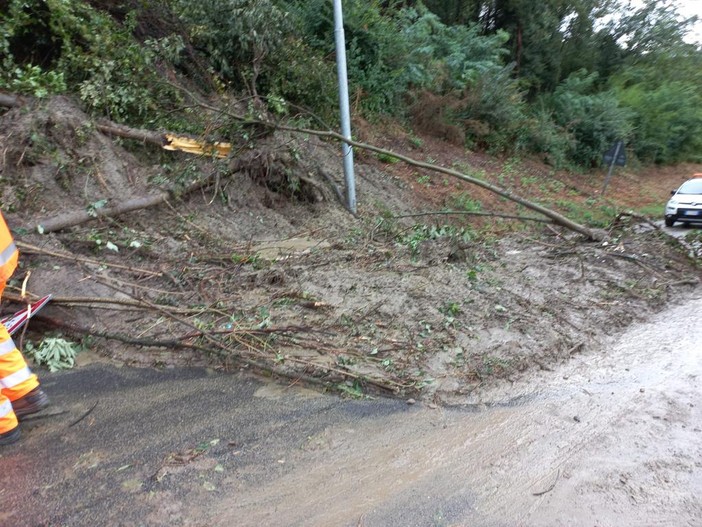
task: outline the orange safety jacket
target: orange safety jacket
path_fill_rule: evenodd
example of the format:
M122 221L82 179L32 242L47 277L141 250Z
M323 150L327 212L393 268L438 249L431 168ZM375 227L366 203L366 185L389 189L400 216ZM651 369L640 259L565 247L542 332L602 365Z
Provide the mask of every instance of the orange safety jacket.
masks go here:
M10 402L22 397L39 385L38 379L29 369L22 355L15 345L4 325L0 324L0 433L5 433L15 428L18 423ZM0 298L7 282L16 268L18 259L18 252L4 218L0 212Z

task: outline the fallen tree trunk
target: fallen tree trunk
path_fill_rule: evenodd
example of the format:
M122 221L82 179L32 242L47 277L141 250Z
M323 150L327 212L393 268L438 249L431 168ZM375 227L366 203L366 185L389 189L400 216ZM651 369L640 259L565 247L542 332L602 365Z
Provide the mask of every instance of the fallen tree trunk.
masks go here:
M70 212L56 217L47 219L37 224L36 229L39 233L50 233L81 224L91 220L106 217L115 217L130 212L143 209L162 204L173 197L173 192L164 191L160 193L131 199L111 207ZM134 128L103 120L96 124L96 129L105 134L136 140L171 150L181 150L180 143L187 139L191 153L202 153L211 147L206 143L175 136L175 135ZM188 194L209 184L216 176L209 176L201 180L197 181L184 190L181 194ZM196 152L192 150L193 144L197 143L203 151ZM212 148L221 148L222 143L216 143ZM234 170L238 170L235 165Z
M42 221L36 226L36 230L41 234L53 232L84 223L91 220L106 217L115 217L133 211L142 209L164 203L170 196L170 192L163 192L158 194L131 199L125 202L112 207L108 207L86 211L76 211Z
M135 129L122 125L106 121L101 121L96 124L97 130L107 135L112 135L129 139L132 139L162 147L163 147L167 144L167 140L165 134L160 133L147 130Z
M0 106L9 108L18 107L22 105L22 103L19 97L11 94L0 93Z
M76 226L91 220L106 217L116 217L126 213L147 208L165 203L170 199L174 198L176 192L170 191L163 191L159 193L131 199L111 207L106 207L98 209L75 211L41 221L36 226L36 230L41 234L58 231L69 227ZM218 173L214 173L194 182L186 188L178 193L178 195L186 195L209 185L219 177ZM241 163L237 162L231 165L232 173L241 169Z
M213 156L221 158L227 157L231 150L231 144L220 142L211 143L200 139L169 133L160 133L141 129L137 129L103 120L96 124L96 129L101 132L107 135L113 135L156 145L164 149L174 151L181 151L192 154Z
M521 197L508 190L504 189L454 170L416 160L395 152L356 141L350 140L338 133L282 126L276 126L280 129L336 139L353 146L395 158L413 166L452 176L483 188L541 214L549 218L556 224L583 235L590 240L600 240L604 238L603 234L592 230L571 220L557 212Z

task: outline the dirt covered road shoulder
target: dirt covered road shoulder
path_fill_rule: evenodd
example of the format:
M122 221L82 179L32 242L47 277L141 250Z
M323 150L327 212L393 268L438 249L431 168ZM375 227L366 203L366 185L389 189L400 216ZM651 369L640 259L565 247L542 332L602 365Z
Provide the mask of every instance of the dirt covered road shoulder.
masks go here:
M698 283L700 271L690 250L643 220L624 214L609 226L606 242L589 242L559 229L484 218L409 215L464 203L466 210L480 198L481 210L503 210L508 206L462 183L439 181L443 193L429 192L423 175L404 173L359 155L358 176L359 218L351 216L336 199L343 180L337 147L311 138L273 133L233 159L220 161L164 151L148 145L105 137L69 99L56 98L32 109L13 109L0 115L2 145L2 207L21 245L22 263L14 293L30 269L29 290L32 294L54 293L56 301L35 321L27 338L38 339L56 331L118 362L140 365L205 364L227 370L245 370L355 395L382 394L458 404L480 399L481 388L505 379L515 380L536 369L548 370L575 354L596 349L631 323L689 295ZM94 211L161 193L169 194L161 205L88 221L50 234L38 234L37 223L76 211ZM589 206L584 189L580 195L564 184L581 208ZM532 173L528 184L541 188Z

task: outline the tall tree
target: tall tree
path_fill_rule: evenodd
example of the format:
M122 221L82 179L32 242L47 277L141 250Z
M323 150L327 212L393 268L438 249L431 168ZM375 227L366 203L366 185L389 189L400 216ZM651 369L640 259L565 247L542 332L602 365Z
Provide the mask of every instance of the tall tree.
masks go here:
M621 67L609 78L621 104L635 112L635 131L631 144L640 159L661 163L668 163L684 160L700 160L702 153L702 54L698 48L684 41L685 31L694 19L683 20L678 13L674 3L666 0L655 0L639 9L628 12L610 24L609 31L622 48Z
M618 16L614 17L607 27L608 31L629 53L639 57L653 53L664 52L683 43L685 35L690 26L697 21L697 17L685 18L679 14L676 0L650 0L638 9L629 0L619 5Z
M470 25L479 21L480 13L484 3L480 0L425 0L425 5L428 9L440 17L443 22L448 25Z
M573 72L584 68L590 71L594 70L597 55L594 25L596 20L611 10L616 0L545 0L538 2L527 0L486 0L481 7L481 21L486 31L503 30L510 34L509 46L516 66L515 71L528 87L532 95L551 91Z

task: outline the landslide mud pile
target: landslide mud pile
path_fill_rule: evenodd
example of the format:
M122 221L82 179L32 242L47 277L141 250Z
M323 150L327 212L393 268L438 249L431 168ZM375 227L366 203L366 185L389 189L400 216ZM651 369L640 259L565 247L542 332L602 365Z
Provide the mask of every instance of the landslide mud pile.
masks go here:
M336 198L343 183L338 147L313 138L275 133L230 160L204 159L103 135L69 99L55 98L33 107L15 108L0 115L2 209L21 246L22 262L11 297L29 270L28 290L35 295L53 292L56 300L33 321L26 338L36 340L57 331L111 360L143 366L204 365L227 370L245 369L279 378L284 383L303 382L356 395L379 394L429 399L442 403L461 403L479 399L482 387L529 374L579 354L601 352L608 337L693 291L700 273L686 251L655 228L624 216L611 228L607 242L589 243L570 233L541 226L520 227L507 236L465 223L448 223L448 218L397 218L425 209L424 187L407 183L360 155L357 170L359 217L350 215ZM71 212L94 211L166 192L165 202L117 216L96 218L52 233L38 234L36 225Z

